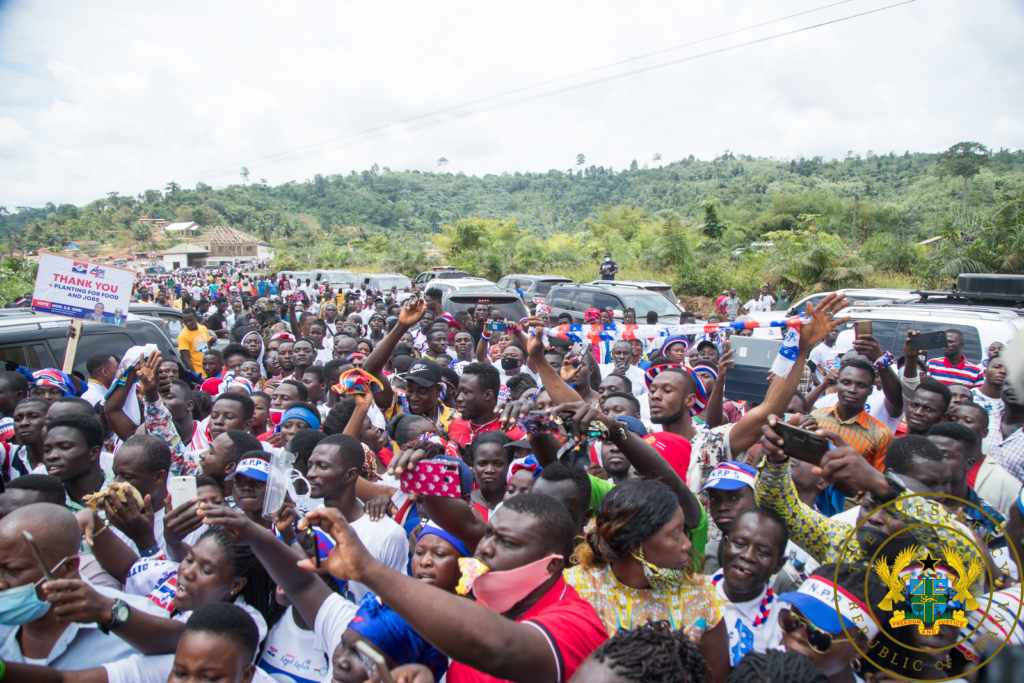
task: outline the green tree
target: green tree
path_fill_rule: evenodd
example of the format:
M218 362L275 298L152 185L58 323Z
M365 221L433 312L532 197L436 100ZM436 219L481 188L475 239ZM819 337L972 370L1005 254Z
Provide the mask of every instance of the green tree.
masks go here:
M249 179L250 173L249 169L245 166L241 167L240 175L243 181L243 184L247 184Z
M963 178L963 212L967 211L967 183L968 179L980 173L981 168L990 162L989 150L979 142L959 142L937 156L937 164L942 174Z
M726 224L719 219L716 207L716 202L713 198L702 202L701 205L704 211L704 221L700 231L709 239L717 240L721 238L726 228Z
M581 153L577 155L576 160L576 166L582 166L586 163L585 156L585 155Z
M442 157L437 160L437 166L441 168L444 174L446 167L449 162L445 157Z

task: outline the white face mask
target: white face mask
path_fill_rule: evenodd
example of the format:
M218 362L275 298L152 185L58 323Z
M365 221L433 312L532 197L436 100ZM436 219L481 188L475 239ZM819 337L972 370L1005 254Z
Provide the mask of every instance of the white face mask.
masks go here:
M611 258L609 257L605 257L605 261L608 262L612 261L611 260Z

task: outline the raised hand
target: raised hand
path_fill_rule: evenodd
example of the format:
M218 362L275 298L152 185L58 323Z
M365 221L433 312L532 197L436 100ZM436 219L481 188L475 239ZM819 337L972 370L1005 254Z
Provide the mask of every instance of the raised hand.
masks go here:
M849 306L850 302L845 300L845 294L829 294L816 306L812 306L808 301L806 315L811 319L800 328L800 350L808 351L819 343L834 329L849 320L849 316L834 318L835 314Z
M333 508L319 508L308 513L305 518L299 520L298 526L301 531L316 525L332 537L336 544L318 569L313 559L305 559L298 563L300 567L321 573L327 573L339 579L360 581L372 568L375 561L365 548L340 511Z
M165 500L165 514L163 521L165 542L169 545L182 542L188 535L200 528L203 524L203 518L198 515L198 499L193 499L177 508L171 508L171 497L169 493Z
M538 320L538 322L530 328L526 348L528 356L536 361L546 362L543 357L544 353L544 324Z
M735 366L735 362L733 358L735 351L731 349L730 341L724 341L722 348L722 354L719 360L718 365L719 378L721 379L729 369Z
M408 328L412 327L419 323L423 317L426 310L426 305L422 298L418 298L414 299L410 298L405 301L399 314L399 324Z
M141 388L145 397L148 402L153 402L158 398L159 382L159 368L161 361L161 353L158 351L150 354L148 358L141 359L135 365L136 374Z

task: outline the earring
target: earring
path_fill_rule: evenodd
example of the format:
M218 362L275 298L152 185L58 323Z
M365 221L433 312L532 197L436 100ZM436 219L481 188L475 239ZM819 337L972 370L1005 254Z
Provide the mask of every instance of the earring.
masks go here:
M860 658L855 659L851 660L850 665L851 669L856 673L859 674L862 668Z

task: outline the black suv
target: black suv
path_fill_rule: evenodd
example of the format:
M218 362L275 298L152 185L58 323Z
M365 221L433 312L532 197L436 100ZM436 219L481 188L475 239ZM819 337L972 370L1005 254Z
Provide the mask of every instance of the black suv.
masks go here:
M544 303L545 297L553 285L573 282L570 278L556 275L540 275L510 274L499 280L497 285L506 291L513 292L516 281L520 282L520 288L524 295L524 300L535 304Z
M551 319L556 319L559 314L566 312L572 315L574 323L582 322L585 311L592 308L602 310L609 307L613 309L615 318L620 321L626 309L632 308L635 312L638 324L644 324L648 312L654 310L658 315L658 322L664 324L679 324L681 309L662 295L639 286L619 284L556 284L549 290L544 302L551 310Z
M36 370L50 367L58 369L62 367L67 344L67 332L72 319L44 314L35 314L26 310L21 316L12 312L0 317L0 361L9 361ZM87 378L86 363L89 357L98 353L107 353L120 360L129 347L155 343L164 358L177 359L179 354L156 323L131 316L124 327L85 321L75 356L74 368Z

